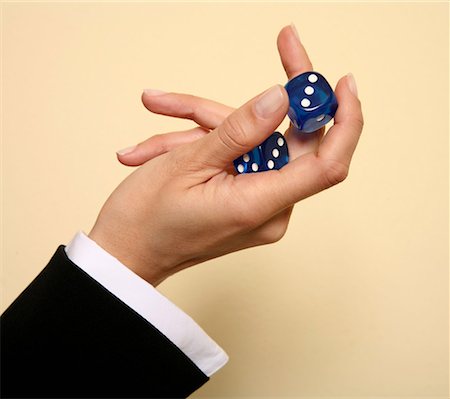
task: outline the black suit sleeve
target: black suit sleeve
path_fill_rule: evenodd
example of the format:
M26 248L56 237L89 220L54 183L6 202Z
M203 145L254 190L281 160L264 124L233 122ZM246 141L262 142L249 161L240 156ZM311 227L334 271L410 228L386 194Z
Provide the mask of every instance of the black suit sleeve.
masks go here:
M1 397L90 398L104 397L113 398L150 398L157 397L172 398L187 397L209 379L184 353L152 325L113 295L68 259L63 246L60 246L47 266L4 313L1 319Z

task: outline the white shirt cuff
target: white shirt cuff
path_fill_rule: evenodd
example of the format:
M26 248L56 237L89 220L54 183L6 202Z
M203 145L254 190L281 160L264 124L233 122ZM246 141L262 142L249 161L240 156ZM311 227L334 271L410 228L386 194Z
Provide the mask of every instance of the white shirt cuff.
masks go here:
M203 373L209 377L226 364L228 360L228 356L205 332L197 323L160 293L151 285L133 272L82 232L78 232L65 249L68 258L98 282L119 299L139 314L156 328L180 349L184 354L190 358Z

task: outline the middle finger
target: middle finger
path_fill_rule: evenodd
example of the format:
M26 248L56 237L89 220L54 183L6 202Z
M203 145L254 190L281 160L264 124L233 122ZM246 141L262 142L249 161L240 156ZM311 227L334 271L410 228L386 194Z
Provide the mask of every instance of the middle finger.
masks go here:
M277 44L282 64L289 80L305 72L313 70L313 66L305 49L299 38L298 32L293 24L283 28L278 35ZM324 128L312 133L299 133L291 123L285 135L289 146L290 158L295 159L305 154L313 152L317 152L320 143L324 133Z

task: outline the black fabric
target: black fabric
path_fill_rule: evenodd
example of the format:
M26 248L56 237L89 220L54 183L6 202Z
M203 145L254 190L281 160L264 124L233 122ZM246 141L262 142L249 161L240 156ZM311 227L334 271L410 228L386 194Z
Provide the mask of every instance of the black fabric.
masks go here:
M172 398L187 397L209 379L195 364L158 330L74 264L67 258L64 247L60 246L47 266L4 313L1 318L1 388L2 398L12 397L105 398Z

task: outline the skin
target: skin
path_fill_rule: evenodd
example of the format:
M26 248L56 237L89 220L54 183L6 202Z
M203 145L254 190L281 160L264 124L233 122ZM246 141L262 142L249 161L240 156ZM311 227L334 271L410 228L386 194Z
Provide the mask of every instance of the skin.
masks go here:
M140 276L155 286L174 273L204 261L246 248L277 242L285 234L294 204L306 198L341 182L347 177L351 160L363 127L363 118L354 80L348 75L339 80L335 90L339 105L333 125L325 135L324 129L308 135L297 133L291 125L285 135L290 150L290 163L280 170L274 170L263 173L236 175L231 166L234 159L258 145L276 129L285 117L288 109L288 96L283 87L277 85L252 99L236 110L220 103L190 95L173 93L144 93L141 100L151 112L195 121L198 126L189 130L154 136L136 146L133 151L118 156L119 161L126 165L139 167L117 187L105 203L89 236L107 251ZM285 26L279 34L277 44L283 66L289 79L312 69L312 64L293 26Z

